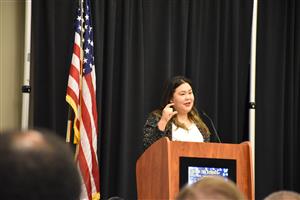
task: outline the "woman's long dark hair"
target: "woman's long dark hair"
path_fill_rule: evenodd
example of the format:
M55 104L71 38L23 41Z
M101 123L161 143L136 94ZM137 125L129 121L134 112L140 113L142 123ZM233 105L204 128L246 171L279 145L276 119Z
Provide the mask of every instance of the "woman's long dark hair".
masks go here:
M176 76L170 79L165 83L164 90L161 101L160 108L153 112L157 115L160 115L161 117L162 111L167 104L169 104L171 99L172 99L175 92L176 88L185 83L188 83L192 88L192 81L187 78L183 76ZM206 125L200 117L198 112L195 106L195 99L194 102L193 106L191 110L188 114L188 118L195 123L198 128L200 129L201 133L210 135L210 131ZM178 127L180 127L187 130L188 129L184 124L179 122L175 114L172 119L168 122L172 122Z

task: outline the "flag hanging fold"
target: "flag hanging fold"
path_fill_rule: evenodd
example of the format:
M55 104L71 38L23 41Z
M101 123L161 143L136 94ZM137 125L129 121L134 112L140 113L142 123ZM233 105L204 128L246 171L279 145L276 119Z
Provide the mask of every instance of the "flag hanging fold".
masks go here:
M74 143L77 145L75 157L77 166L78 166L82 181L81 200L96 200L100 199L100 194L99 171L97 153L97 140L98 136L96 94L96 81L94 59L94 52L93 31L91 17L91 13L90 0L79 0L79 9L78 7L75 23L75 34L72 59L69 74L66 98L66 100L74 112L74 118L72 121L74 133Z

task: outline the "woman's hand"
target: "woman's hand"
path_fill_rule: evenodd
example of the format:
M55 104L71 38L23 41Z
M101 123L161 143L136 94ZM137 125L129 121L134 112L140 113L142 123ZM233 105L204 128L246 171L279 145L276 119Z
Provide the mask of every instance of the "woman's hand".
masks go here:
M158 128L162 131L164 131L167 124L170 119L176 114L178 114L176 113L178 112L171 107L175 104L173 103L171 103L166 105L162 112L162 116L159 122L158 123Z
M173 103L169 103L171 104L167 104L163 110L162 113L162 119L166 121L167 123L176 113L177 115L177 111L172 108L174 107L171 107L175 104Z

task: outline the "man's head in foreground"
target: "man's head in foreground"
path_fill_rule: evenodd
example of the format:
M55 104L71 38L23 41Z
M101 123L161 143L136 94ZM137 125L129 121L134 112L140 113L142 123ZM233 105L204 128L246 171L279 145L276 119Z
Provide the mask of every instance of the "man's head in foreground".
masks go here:
M0 181L1 199L20 200L75 200L79 199L80 191L80 181L78 172L74 160L73 154L69 147L63 141L63 140L54 134L46 131L41 132L33 130L27 131L13 131L0 134Z

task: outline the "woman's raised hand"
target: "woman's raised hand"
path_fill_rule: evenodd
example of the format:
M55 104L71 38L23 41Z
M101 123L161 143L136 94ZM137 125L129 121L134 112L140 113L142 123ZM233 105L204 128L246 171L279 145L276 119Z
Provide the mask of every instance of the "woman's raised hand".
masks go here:
M167 124L170 119L176 114L177 114L177 111L172 108L174 107L171 107L175 104L173 103L171 103L166 105L162 112L162 116L159 122L158 123L158 128L162 131L164 131Z
M171 107L175 104L174 103L170 103L166 105L162 112L162 119L166 121L167 123L176 113L177 115L177 111L172 108L174 107Z

